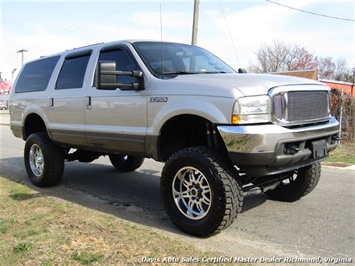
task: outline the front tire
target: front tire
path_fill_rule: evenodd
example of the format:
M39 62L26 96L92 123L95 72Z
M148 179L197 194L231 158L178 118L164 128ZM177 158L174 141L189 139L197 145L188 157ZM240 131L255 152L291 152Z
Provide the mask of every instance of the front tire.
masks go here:
M314 163L316 164L295 170L292 174L290 174L289 178L285 180L277 187L273 190L267 191L264 193L270 197L270 198L281 201L292 202L296 201L310 193L317 185L319 181L321 173L321 163Z
M41 187L45 187L52 186L58 184L61 180L63 175L64 169L64 151L53 143L45 132L40 132L38 133L34 133L29 136L26 141L24 153L25 166L27 174L31 182L36 186Z
M237 182L238 174L236 170L226 157L214 155L214 152L205 148L198 148L194 147L181 150L172 155L166 163L163 169L161 181L161 190L165 208L169 217L176 226L183 231L189 234L197 236L204 237L217 233L232 224L238 214L241 210L243 201L243 193L241 187Z

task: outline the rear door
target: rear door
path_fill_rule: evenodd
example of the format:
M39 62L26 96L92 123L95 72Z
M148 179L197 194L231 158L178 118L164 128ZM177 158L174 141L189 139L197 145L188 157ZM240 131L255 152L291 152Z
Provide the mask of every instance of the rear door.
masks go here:
M74 147L78 147L87 145L85 134L85 99L84 95L85 91L84 86L87 67L92 51L93 50L83 50L85 51L75 52L66 56L58 76L55 87L50 96L50 108L49 112L50 120L50 132L54 140L58 142L72 145Z
M86 110L85 114L86 128L86 135L88 143L94 150L105 151L128 154L145 154L145 141L147 122L147 100L146 91L142 90L125 90L118 88L115 90L98 90L94 85L86 89ZM98 61L115 61L117 70L120 71L129 71L140 70L139 66L128 48L122 44L114 46L103 48L98 55ZM138 82L135 77L127 76L117 76L117 83L129 83Z

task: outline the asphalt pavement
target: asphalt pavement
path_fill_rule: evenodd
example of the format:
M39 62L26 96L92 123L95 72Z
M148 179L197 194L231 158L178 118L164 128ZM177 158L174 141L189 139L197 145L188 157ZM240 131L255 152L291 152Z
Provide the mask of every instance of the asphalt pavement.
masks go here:
M278 264L278 259L287 264L308 265L319 262L328 265L334 264L341 259L350 263L341 263L337 265L354 265L355 253L354 243L355 235L355 188L354 183L355 175L354 168L323 167L321 180L313 192L295 203L286 203L271 200L258 190L251 191L245 195L243 210L231 227L219 234L206 239L197 238L186 235L181 232L171 223L166 214L161 201L159 183L163 164L150 160L146 160L140 169L132 173L118 173L110 164L108 158L102 157L98 160L88 164L76 162L66 163L64 176L61 184L55 187L43 189L35 188L30 184L26 176L23 163L23 151L24 141L13 136L9 128L8 114L0 113L0 176L23 183L43 193L65 199L99 211L112 214L119 218L150 226L163 234L178 238L184 241L188 244L192 243L202 250L214 251L243 260L254 257L258 259L258 263Z

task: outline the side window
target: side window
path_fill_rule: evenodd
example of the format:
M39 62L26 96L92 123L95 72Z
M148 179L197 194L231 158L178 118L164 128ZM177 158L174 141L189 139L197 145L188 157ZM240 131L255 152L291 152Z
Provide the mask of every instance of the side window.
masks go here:
M116 70L123 71L133 71L138 70L137 65L127 53L127 52L122 49L118 49L116 50L102 51L99 57L99 61L115 61L116 63ZM139 82L136 77L126 76L117 76L117 78L116 82L118 83L122 83L126 84L130 83Z
M15 93L31 92L38 91L44 91L47 87L52 74L55 67L60 57L61 56L56 56L49 58L43 59L27 64L24 68L20 75L15 88Z
M90 54L84 54L86 55L82 55L73 57L67 57L62 67L57 81L56 88L57 89L82 88L85 74L88 63L90 56Z

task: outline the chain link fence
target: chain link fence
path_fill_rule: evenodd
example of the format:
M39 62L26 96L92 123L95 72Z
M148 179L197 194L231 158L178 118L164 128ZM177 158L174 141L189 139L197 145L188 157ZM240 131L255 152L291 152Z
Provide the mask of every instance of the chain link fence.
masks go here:
M355 98L348 94L344 92L337 89L331 89L331 112L341 124L341 134L342 142L355 142Z

